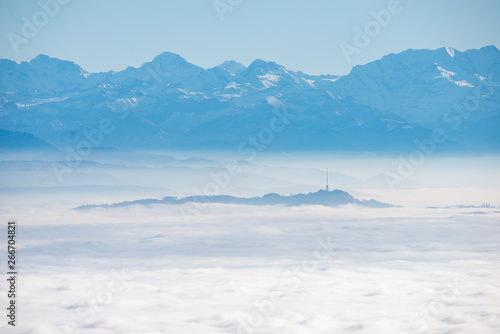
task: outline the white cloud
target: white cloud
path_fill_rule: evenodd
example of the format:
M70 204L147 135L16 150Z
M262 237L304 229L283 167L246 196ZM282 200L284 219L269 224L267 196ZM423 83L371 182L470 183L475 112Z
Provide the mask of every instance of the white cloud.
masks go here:
M497 284L500 278L498 259L499 214L490 209L486 215L463 215L468 209L371 209L348 206L334 209L317 206L285 207L281 206L257 207L213 204L193 218L190 224L184 223L176 206L159 205L85 211L71 211L58 207L33 208L19 215L21 257L20 329L24 333L63 333L67 325L86 333L237 333L238 328L260 333L418 333L418 326L427 326L424 333L472 333L494 333L500 324L498 300L500 296ZM448 303L436 304L449 282L456 282L460 294ZM315 260L320 240L330 239L331 255ZM273 293L282 296L273 304L268 304ZM12 209L3 209L4 214L13 214ZM6 325L0 323L0 330L7 330ZM265 315L260 322L260 309Z

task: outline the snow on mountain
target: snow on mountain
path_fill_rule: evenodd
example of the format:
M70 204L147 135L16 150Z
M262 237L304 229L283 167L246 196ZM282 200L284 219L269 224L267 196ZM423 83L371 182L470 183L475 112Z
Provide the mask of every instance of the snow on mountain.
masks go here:
M256 60L247 67L233 61L227 61L220 65L206 70L188 62L177 54L166 52L137 68L130 67L120 72L88 73L74 63L41 55L29 62L18 63L8 60L0 60L0 129L31 133L57 147L71 146L83 138L82 129L93 129L101 118L110 118L117 129L105 139L105 145L121 148L233 148L266 128L277 110L286 110L293 118L265 149L401 150L413 146L416 139L428 138L435 126L450 126L443 121L443 116L482 86L479 108L443 148L469 147L474 149L499 148L500 141L494 133L499 124L500 96L496 88L489 96L484 86L500 77L500 50L490 47L461 52L448 47L436 50L408 50L398 54L392 54L362 66L355 66L348 76L326 75L314 76L288 70L275 62Z
M377 61L361 66L355 66L349 75L342 77L334 83L335 90L344 96L352 96L361 103L370 105L384 112L393 113L400 115L409 121L432 127L440 124L444 114L452 110L454 106L461 103L469 96L474 96L476 87L484 85L484 78L492 78L500 81L500 51L492 46L476 50L471 50L460 52L449 47L436 50L408 50L396 55L388 55ZM490 116L491 112L498 109L499 92L495 92L495 99L484 99L482 106L483 113L478 118Z
M13 92L19 98L30 96L48 96L78 89L85 85L88 73L73 62L60 60L55 58L51 58L45 55L40 55L28 62L23 62L19 63L9 60L4 59L0 60L0 91L2 95L8 92Z
M445 47L446 50L450 56L451 57L453 58L455 54L455 50L456 51L454 48L450 47Z

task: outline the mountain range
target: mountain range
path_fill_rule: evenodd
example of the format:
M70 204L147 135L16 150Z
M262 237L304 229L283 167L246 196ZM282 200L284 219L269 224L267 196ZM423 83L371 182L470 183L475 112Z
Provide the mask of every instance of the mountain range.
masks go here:
M415 148L416 142L432 138L433 131L438 128L445 132L447 140L438 145L441 151L498 151L500 147L500 51L493 46L463 52L447 47L435 50L408 50L398 54L390 54L377 61L354 67L348 75L311 75L289 70L275 62L256 60L246 67L232 60L210 69L204 69L188 62L176 54L165 52L138 68L129 67L119 72L89 73L73 62L40 55L28 62L0 61L0 149L55 147L62 150L80 149L83 142L120 149L175 150L220 149L244 152L260 150L404 151Z

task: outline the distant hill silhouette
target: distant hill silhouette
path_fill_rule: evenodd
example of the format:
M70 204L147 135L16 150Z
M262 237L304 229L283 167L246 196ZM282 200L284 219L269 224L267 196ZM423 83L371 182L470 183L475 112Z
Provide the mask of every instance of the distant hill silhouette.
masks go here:
M323 190L306 194L297 194L285 196L274 193L270 193L260 197L243 198L226 195L204 196L192 196L183 198L171 197L165 197L162 199L144 199L132 201L127 201L113 204L91 205L85 205L75 208L81 210L102 207L106 208L119 207L123 207L135 205L162 204L206 203L213 203L234 204L263 206L264 205L278 205L280 204L289 206L310 205L321 205L331 207L348 204L355 204L367 207L380 208L393 207L393 205L373 200L358 200L348 193L340 190L329 191Z
M43 140L34 136L30 133L14 131L9 131L0 129L0 152L5 151L35 150L55 150L55 148Z

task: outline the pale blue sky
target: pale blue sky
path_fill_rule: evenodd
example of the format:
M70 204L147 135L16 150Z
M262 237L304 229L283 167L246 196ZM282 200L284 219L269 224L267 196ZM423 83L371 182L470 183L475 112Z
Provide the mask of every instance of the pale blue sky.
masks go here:
M214 0L67 0L39 31L20 43L16 53L9 39L9 32L22 37L23 17L32 23L34 15L43 26L44 15L38 1L0 0L0 57L21 61L28 60L40 54L74 61L90 72L124 69L128 66L139 66L164 51L177 53L190 62L205 68L213 67L230 58L247 65L256 58L275 61L291 69L313 74L347 74L354 65L367 63L389 53L397 53L409 48L425 48L434 49L444 46L451 46L461 50L491 45L500 46L500 0L400 0L402 11L392 16L390 23L379 32L359 54L353 54L351 63L346 60L339 46L342 42L353 44L355 26L364 29L367 23L374 20L369 11L386 9L390 0L357 1L337 0L216 0L225 3L236 4L231 12L226 12L222 21L214 8ZM44 3L64 0L40 0Z

